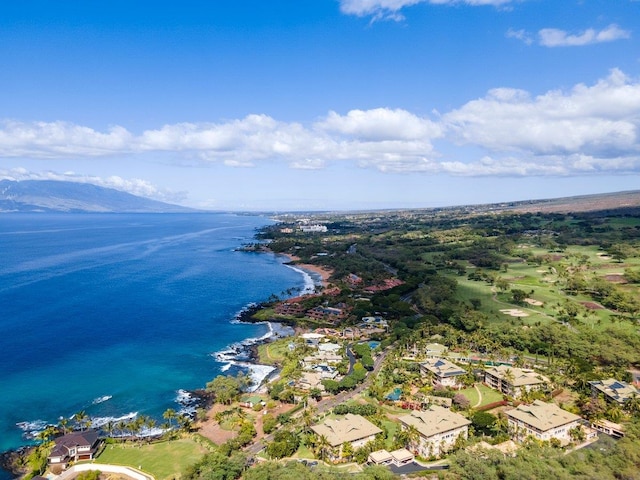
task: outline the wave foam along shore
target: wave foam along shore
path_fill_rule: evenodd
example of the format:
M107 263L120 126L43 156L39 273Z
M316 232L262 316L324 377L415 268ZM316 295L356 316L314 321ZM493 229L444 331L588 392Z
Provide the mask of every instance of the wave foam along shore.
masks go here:
M262 383L276 368L272 366L259 364L252 362L254 356L251 348L270 339L275 336L281 337L293 335L293 328L280 324L272 322L263 322L268 326L269 330L262 337L250 338L238 343L233 344L223 350L213 354L217 361L225 364L221 369L222 373L228 371L232 365L248 371L252 381L248 391L256 391Z
M287 267L301 274L302 274L304 283L303 287L300 293L302 295L315 293L316 289L316 286L322 284L322 278L318 273L319 281L314 280L314 279L310 273L300 268L293 265L283 264Z
M268 326L268 331L260 337L252 337L232 344L219 351L211 354L217 361L224 364L220 369L223 373L228 371L233 366L246 370L251 378L252 383L248 390L252 392L258 389L262 383L276 368L269 365L262 365L255 362L256 358L253 348L258 345L267 342L274 337L284 337L293 335L294 331L292 327L276 322L271 322L268 321L251 323L254 325L262 324ZM260 308L258 304L254 303L250 303L238 312L231 322L240 324L245 323L249 323L242 320L251 312ZM305 271L303 273L311 280L311 278Z

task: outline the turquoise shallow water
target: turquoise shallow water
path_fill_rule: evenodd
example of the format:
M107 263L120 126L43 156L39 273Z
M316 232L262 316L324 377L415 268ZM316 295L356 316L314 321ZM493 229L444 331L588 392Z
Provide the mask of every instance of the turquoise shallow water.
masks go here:
M263 301L290 288L303 288L309 278L283 264L284 259L273 255L241 252L234 249L252 240L256 229L270 222L264 217L217 214L159 215L13 214L0 216L0 446L1 451L25 444L25 433L84 409L93 419L119 418L134 413L150 415L161 421L162 412L168 408L180 409L176 400L181 389L196 389L228 367L215 354L244 339L262 337L268 330L268 325L248 325L231 322L237 313L249 303Z

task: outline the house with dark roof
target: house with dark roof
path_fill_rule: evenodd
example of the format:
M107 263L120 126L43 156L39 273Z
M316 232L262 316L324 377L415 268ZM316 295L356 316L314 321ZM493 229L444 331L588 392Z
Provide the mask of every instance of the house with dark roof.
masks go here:
M55 445L48 457L48 464L52 467L58 467L64 470L70 462L76 462L80 460L93 460L99 448L101 442L97 431L93 430L86 430L88 431L74 432L59 437L54 440Z

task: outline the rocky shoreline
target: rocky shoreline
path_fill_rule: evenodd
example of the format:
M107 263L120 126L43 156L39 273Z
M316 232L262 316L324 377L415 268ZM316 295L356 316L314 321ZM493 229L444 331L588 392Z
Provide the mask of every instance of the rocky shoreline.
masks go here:
M1 469L7 472L14 478L18 478L25 474L26 472L22 466L26 458L34 447L32 446L23 446L16 449L3 452L0 452L0 469Z

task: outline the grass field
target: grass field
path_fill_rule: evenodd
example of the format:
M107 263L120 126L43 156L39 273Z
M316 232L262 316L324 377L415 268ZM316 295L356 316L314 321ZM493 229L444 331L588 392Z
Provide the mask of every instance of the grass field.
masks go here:
M288 346L291 342L291 339L284 338L270 343L262 344L258 346L258 354L260 363L269 365L277 363L285 359L285 354L288 350Z
M507 281L509 286L505 292L500 291L486 281L469 280L466 275L459 276L449 271L448 276L458 282L457 299L467 304L476 299L481 301L479 310L488 316L489 323L503 323L532 325L539 322L543 324L554 322L559 310L567 302L584 304L593 300L585 295L567 295L562 289L565 282L559 272L565 271L572 272L579 271L585 278L598 277L604 278L608 275L623 273L625 268L640 268L640 258L629 258L622 262L617 262L596 246L571 246L561 253L551 253L543 248L526 246L526 252L547 259L539 265L515 260L500 271L488 271L484 272ZM606 309L586 310L578 319L583 328L598 330L610 327L615 318L614 312ZM540 306L517 305L512 301L511 289L519 289L525 291L530 298L544 303ZM499 311L508 308L517 308L529 315L515 319ZM637 285L622 285L617 287L631 294L637 294ZM631 322L619 322L616 326L620 328L634 328ZM474 272L475 268L466 264L468 273Z
M181 439L147 445L121 444L108 445L96 461L102 463L134 467L152 475L158 480L181 477L188 467L194 464L202 458L207 451L204 447L191 439Z
M478 384L477 386L480 391L482 395L482 400L478 406L482 406L486 405L503 400L503 396L501 393L494 390L482 384ZM463 394L470 402L471 407L477 406L479 398L478 393L475 388L471 388L463 389L459 393Z

